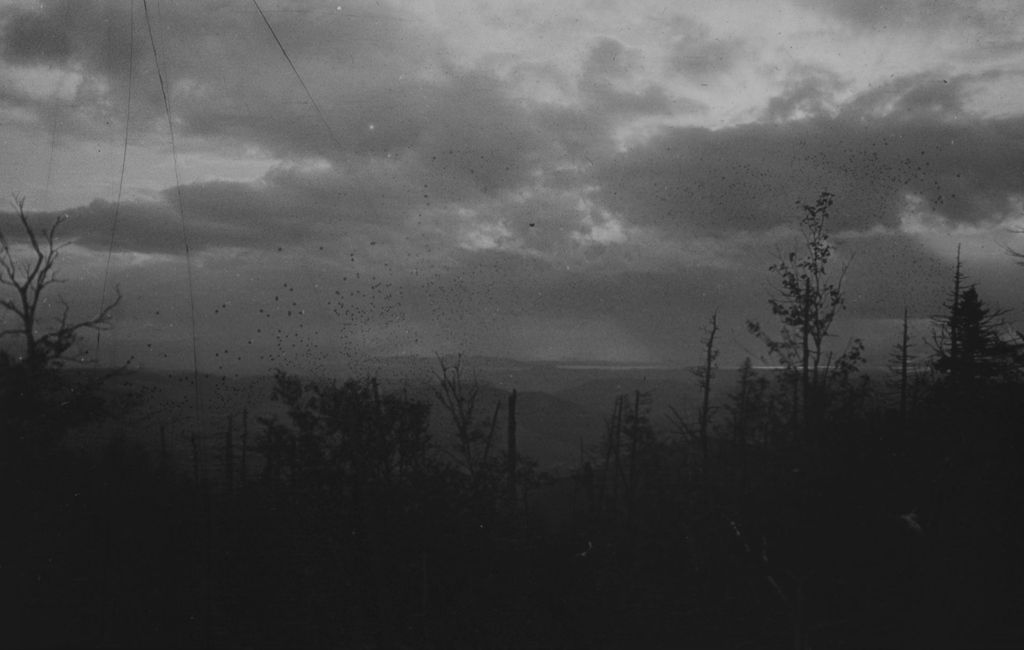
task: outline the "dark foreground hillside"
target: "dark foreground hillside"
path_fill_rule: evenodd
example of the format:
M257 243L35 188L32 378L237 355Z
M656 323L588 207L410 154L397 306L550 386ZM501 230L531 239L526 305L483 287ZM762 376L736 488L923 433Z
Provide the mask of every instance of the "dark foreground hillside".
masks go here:
M252 424L248 466L243 472L237 427L227 456L207 456L211 471L195 475L187 453L171 455L132 439L127 425L99 445L53 447L3 458L2 639L7 647L440 648L1016 648L1024 644L1024 561L1019 386L1003 386L957 401L939 389L904 418L880 408L830 423L813 445L779 435L741 440L718 434L708 450L654 427L639 393L620 401L580 463L559 477L545 476L522 459L510 486L502 419L492 460L469 466L438 450L449 443L429 437L436 412L427 404L364 379L323 390L288 382L278 382L277 421ZM529 434L529 417L573 418L562 402L524 392L523 435ZM107 411L105 425L117 424L123 413Z

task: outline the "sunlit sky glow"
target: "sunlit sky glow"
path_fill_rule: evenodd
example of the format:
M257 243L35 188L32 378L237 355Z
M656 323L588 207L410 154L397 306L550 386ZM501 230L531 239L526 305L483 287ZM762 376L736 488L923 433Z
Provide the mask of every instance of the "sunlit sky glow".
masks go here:
M959 243L968 275L990 303L1021 310L1021 273L1005 250L1024 243L1024 31L1024 6L1017 2L797 0L765 1L481 0L300 2L263 0L259 4L302 78L300 83L251 0L147 2L176 139L178 190L167 120L142 1L60 2L0 2L0 190L21 195L40 222L66 211L65 291L81 310L96 309L104 281L120 286L125 299L99 353L104 362L178 367L191 363L185 236L191 247L199 344L204 370L332 369L367 356L453 352L536 359L689 364L697 358L701 323L719 309L724 365L763 351L745 332L746 318L765 319L772 260L793 246L799 202L812 202L823 189L837 195L831 227L839 261L849 262L848 307L836 339L861 335L876 361L889 353L905 305L919 328L940 309ZM125 187L113 226L128 109Z

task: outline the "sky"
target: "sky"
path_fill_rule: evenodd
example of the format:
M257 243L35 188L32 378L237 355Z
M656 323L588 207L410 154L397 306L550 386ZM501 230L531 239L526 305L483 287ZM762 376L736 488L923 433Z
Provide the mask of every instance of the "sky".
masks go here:
M774 329L767 302L777 284L767 267L799 245L800 206L827 190L836 196L828 222L836 268L847 265L846 306L830 343L840 350L853 335L864 339L869 359L881 364L896 342L904 309L908 310L918 351L926 354L929 323L949 291L958 247L968 276L988 303L1021 318L1024 272L1006 251L1024 244L1024 17L1020 2L754 0L441 0L12 2L0 0L0 192L23 197L34 224L64 215L60 292L77 314L93 314L118 286L123 296L109 331L86 345L102 363L191 368L194 354L202 372L259 372L274 367L327 373L381 355L466 353L528 360L687 365L700 362L701 329L717 309L722 365L764 361L764 348L746 332L749 318ZM0 226L17 231L8 205Z

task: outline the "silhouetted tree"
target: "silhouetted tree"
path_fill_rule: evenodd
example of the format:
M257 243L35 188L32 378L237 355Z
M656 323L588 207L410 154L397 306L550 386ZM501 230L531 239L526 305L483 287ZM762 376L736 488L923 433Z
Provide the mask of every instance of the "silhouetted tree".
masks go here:
M496 405L495 410L490 422L486 423L480 421L477 409L480 384L475 378L471 379L465 377L461 354L452 362L448 362L442 356L438 358L440 372L435 373L436 384L434 390L435 397L449 416L455 430L456 442L456 461L466 472L473 483L482 478L481 472L490 469L492 444L500 408L500 401Z
M58 295L62 310L49 326L45 326L40 308L47 303L49 289L62 281L55 271L60 252L64 245L58 244L56 237L59 226L67 219L66 215L59 217L39 233L30 224L24 209L24 197L15 197L14 203L21 228L27 240L28 250L21 252L0 227L0 286L8 287L16 295L0 299L0 309L15 320L13 326L0 330L0 338L12 336L22 339L23 352L15 357L15 361L34 369L50 366L63 360L68 352L78 341L79 333L86 329L98 330L109 328L111 315L122 298L119 291L113 301L100 306L98 313L91 318L75 320L70 317L68 304Z
M517 465L518 457L516 431L517 427L516 412L517 414L517 392L514 388L508 397L508 406L506 426L507 452L506 450L508 472L507 476L510 498L513 502L517 502Z
M698 379L698 384L701 391L701 402L698 413L698 430L705 471L707 467L709 452L709 443L708 439L711 414L710 395L712 381L715 373L718 350L715 346L715 339L718 332L717 309L712 315L703 330L704 334L702 341L704 349L704 355L703 364L694 371Z
M16 352L0 350L0 401L6 421L5 431L7 443L24 450L27 445L46 445L64 433L67 428L85 421L97 411L99 402L93 393L96 386L81 382L69 382L58 373L68 359L82 331L108 329L113 311L122 299L119 290L113 301L101 305L93 317L81 319L72 318L69 305L60 295L55 296L61 308L57 316L48 315L45 310L53 290L62 280L56 272L62 245L57 242L57 233L66 216L59 217L40 232L34 228L25 212L23 197L15 197L14 203L23 241L15 243L11 234L0 228L0 316L5 327L0 332L0 344L5 339L17 339Z
M905 426L927 392L932 376L930 365L922 362L922 357L915 353L915 346L911 338L908 312L904 308L900 337L891 350L887 366L889 374L888 386L895 391L897 400L899 424Z
M622 508L629 520L633 517L640 492L655 479L658 447L650 417L652 398L650 393L635 391L632 395L624 394L616 397L611 415L607 418L602 452L604 457L598 495L599 506L614 513Z
M1014 378L1018 370L1019 346L1001 334L1007 327L1004 317L1007 311L986 306L979 294L975 285L962 286L963 277L958 259L954 288L945 304L946 313L935 319L936 330L932 336L935 354L933 365L944 383L955 389L971 388L975 390L996 382L1006 381Z
M393 393L381 395L375 379L349 380L342 384L309 382L280 371L275 374L274 399L286 405L289 423L285 423L276 417L261 418L265 431L261 450L266 458L265 477L273 481L286 480L289 484L319 490L336 486L355 500L370 486L384 486L416 477L429 461L430 438L427 433L430 406Z
M898 380L899 410L900 422L905 424L907 419L909 390L909 367L911 360L911 345L909 337L908 312L905 307L902 322L901 337L890 357L890 370L897 374Z
M782 325L777 336L772 336L755 320L748 321L748 329L766 345L771 356L784 367L791 391L793 423L808 443L812 434L819 435L828 404L828 393L834 379L844 379L860 362L862 345L859 339L852 340L845 351L837 355L825 347L837 314L846 306L842 287L848 266L842 266L837 273L830 271L833 249L825 228L835 196L827 191L821 193L815 203L802 205L803 216L800 223L804 250L792 252L768 268L780 278L776 294L769 298L769 306Z
M650 412L652 400L652 394L637 390L633 394L631 408L627 408L625 415L624 423L628 444L628 459L629 463L628 490L631 506L635 503L640 486L645 476L650 476L654 460L655 442L655 434L650 418ZM628 400L624 400L623 405L628 404Z
M725 408L727 415L727 426L735 445L741 449L756 443L765 444L768 412L766 402L769 386L767 377L757 374L753 367L751 360L748 356L740 366L736 387L729 395Z

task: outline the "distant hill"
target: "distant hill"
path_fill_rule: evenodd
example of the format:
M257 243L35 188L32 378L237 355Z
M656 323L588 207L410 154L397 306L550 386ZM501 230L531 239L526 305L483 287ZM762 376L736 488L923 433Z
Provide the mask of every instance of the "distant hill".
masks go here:
M610 416L616 397L640 391L652 394L651 418L656 430L668 431L672 407L688 418L695 418L699 400L697 378L686 368L637 367L606 365L573 365L466 356L461 363L467 380L475 376L481 385L477 409L479 420L489 422L497 402L502 402L495 443L497 451L504 448L507 397L512 388L518 389L518 434L520 451L538 459L542 468L576 467L583 452L594 450L604 434L606 418ZM138 370L116 376L104 383L103 394L116 415L103 425L72 435L68 442L75 446L87 446L119 434L157 451L160 447L161 430L168 453L191 463L191 434L196 431L197 413L192 373ZM240 436L243 412L247 413L250 442L263 433L258 417L284 416L283 406L271 400L275 380L270 375L238 376L200 375L199 409L202 419L200 444L212 463L217 461L229 421ZM385 390L402 390L410 397L432 403L431 434L439 444L446 444L453 432L447 415L435 400L433 391L439 366L436 357L390 357L371 361L349 374L353 377L377 376ZM718 369L712 387L712 403L720 406L735 387L738 373L733 369Z
M589 373L591 378L556 393L558 397L599 410L602 416L609 416L613 410L615 399L621 395L633 396L637 390L651 396L650 416L656 431L670 428L672 408L685 417L695 417L700 401L700 392L697 379L687 368L675 369L591 369ZM713 407L724 403L729 393L734 390L738 372L731 369L718 369L712 382L711 399Z
M547 393L528 391L517 393L517 440L519 449L522 453L538 459L542 468L559 467L566 468L579 466L581 450L589 450L600 441L604 433L604 422L602 416L597 412Z

